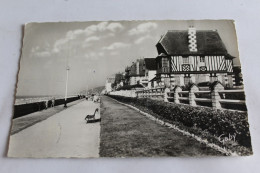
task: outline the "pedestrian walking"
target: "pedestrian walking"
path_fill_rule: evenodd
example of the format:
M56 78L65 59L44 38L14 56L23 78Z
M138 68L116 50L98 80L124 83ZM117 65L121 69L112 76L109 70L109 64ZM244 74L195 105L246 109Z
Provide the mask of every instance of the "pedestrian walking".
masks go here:
M51 107L55 107L55 97L53 97Z
M45 109L49 108L48 107L48 100L45 100L44 104L45 102Z

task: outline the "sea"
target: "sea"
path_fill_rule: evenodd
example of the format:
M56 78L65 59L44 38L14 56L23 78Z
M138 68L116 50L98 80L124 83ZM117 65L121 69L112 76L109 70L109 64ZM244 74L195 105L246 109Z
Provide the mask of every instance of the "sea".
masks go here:
M63 96L16 96L15 103L15 105L19 105L24 104L32 103L44 101L51 100L54 98L56 99L54 100L58 99L62 99L65 97ZM71 95L69 96L68 97L68 98L71 97L77 96L75 95Z

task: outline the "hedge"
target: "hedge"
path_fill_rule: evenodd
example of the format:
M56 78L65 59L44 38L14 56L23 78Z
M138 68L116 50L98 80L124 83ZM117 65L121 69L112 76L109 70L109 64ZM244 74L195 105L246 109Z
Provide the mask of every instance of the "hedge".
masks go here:
M167 103L162 101L149 99L150 98L134 98L119 96L113 96L109 96L121 102L144 107L156 114L162 119L163 119L180 123L188 127L195 127L199 128L204 131L206 131L215 136L219 136L222 135L227 136L236 134L236 138L237 143L241 145L246 147L251 148L251 141L247 116L247 112L242 112L223 110L215 110L211 108L205 107L194 107L189 105L172 103Z

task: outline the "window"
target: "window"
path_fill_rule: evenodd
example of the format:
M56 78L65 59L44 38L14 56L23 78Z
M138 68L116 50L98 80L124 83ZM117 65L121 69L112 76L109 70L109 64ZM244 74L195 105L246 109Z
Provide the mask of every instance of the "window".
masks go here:
M189 76L185 76L184 79L184 85L188 85L190 82L190 77Z
M162 62L160 60L158 64L158 68L159 70L162 66Z
M200 57L200 62L205 62L205 57Z
M183 57L183 64L189 64L189 58L187 57Z
M184 85L188 85L191 81L191 78L190 74L185 74L184 77Z
M210 77L217 77L216 73L210 73Z
M169 62L167 58L162 58L162 67L169 67Z
M210 82L218 81L218 79L216 73L210 73Z

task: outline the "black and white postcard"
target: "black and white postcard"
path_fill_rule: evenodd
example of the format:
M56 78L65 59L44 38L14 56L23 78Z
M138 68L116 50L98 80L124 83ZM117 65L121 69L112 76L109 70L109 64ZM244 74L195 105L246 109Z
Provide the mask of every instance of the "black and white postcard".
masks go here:
M100 21L78 22L29 23L25 25L22 52L20 62L8 152L8 157L51 158L61 157L67 158L132 157L192 157L219 156L244 156L253 154L252 150L243 80L234 21L230 20L172 20L152 21Z

